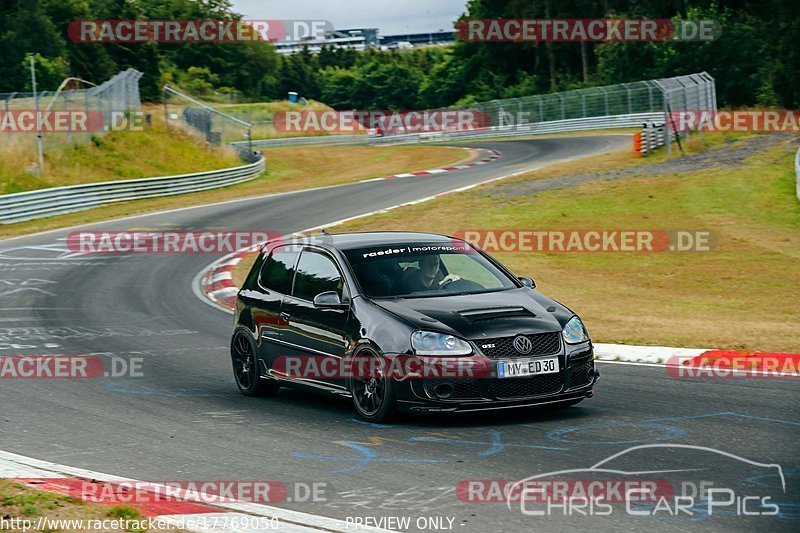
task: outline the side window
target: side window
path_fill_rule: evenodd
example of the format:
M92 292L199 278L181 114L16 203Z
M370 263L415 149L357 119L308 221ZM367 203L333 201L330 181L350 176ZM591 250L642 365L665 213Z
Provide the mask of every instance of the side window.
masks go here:
M284 294L288 294L291 287L291 283L294 272L294 266L297 255L296 251L281 251L273 251L264 262L260 275L260 282L261 286L269 290Z
M336 291L341 298L343 284L340 273L335 264L330 258L319 253L304 250L301 255L296 274L293 295L298 298L311 301L320 293L330 291Z

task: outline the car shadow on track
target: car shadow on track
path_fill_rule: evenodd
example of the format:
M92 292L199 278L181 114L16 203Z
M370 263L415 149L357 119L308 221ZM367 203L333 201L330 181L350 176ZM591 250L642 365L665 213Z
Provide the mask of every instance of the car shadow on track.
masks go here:
M394 426L412 428L451 427L455 428L484 427L497 427L556 422L575 422L593 417L608 408L581 404L567 408L537 407L466 413L428 414L398 413L387 424ZM350 400L297 389L282 388L274 397L257 399L258 403L264 403L265 414L312 417L318 421L328 420L331 424L339 424L343 418L350 420L357 420Z
M411 427L427 428L433 426L458 428L512 426L554 422L569 422L578 421L595 416L598 412L606 409L591 407L574 406L569 408L557 409L541 407L467 413L416 415L404 414L399 416L395 422Z

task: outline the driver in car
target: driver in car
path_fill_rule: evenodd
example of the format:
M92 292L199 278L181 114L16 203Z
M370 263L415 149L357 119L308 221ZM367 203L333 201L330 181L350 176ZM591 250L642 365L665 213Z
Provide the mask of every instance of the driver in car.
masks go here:
M454 274L449 274L443 277L440 270L441 266L440 260L440 256L436 254L422 256L419 260L419 268L411 270L410 275L406 278L405 283L406 287L409 292L418 292L439 289L452 282L459 281L461 277Z

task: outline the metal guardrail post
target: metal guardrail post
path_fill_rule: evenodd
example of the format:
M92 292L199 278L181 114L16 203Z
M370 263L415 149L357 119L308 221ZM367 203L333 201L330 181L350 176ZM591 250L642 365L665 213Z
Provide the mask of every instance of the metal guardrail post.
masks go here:
M796 153L795 160L796 186L796 196L800 201L800 147Z

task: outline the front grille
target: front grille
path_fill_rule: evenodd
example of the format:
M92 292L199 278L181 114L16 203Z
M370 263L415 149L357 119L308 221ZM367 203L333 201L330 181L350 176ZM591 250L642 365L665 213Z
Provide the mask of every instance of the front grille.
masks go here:
M528 378L519 378L493 379L489 381L489 391L495 398L504 399L540 396L557 393L562 389L563 379L563 373L556 373Z
M584 386L590 383L594 377L594 364L592 359L589 360L573 367L571 370L570 388L572 388Z
M514 348L513 343L514 337L506 337L482 340L476 341L482 352L490 359L497 360L549 355L555 354L559 352L561 346L560 341L560 332L539 333L525 336L533 342L533 348L531 352L527 354L521 354ZM483 347L488 345L494 345L494 347Z
M453 386L453 394L448 400L478 399L482 397L481 389L477 381L464 379L456 379L452 380L444 379L429 379L424 381L424 388L431 398L436 398L434 391L438 385L446 383Z

